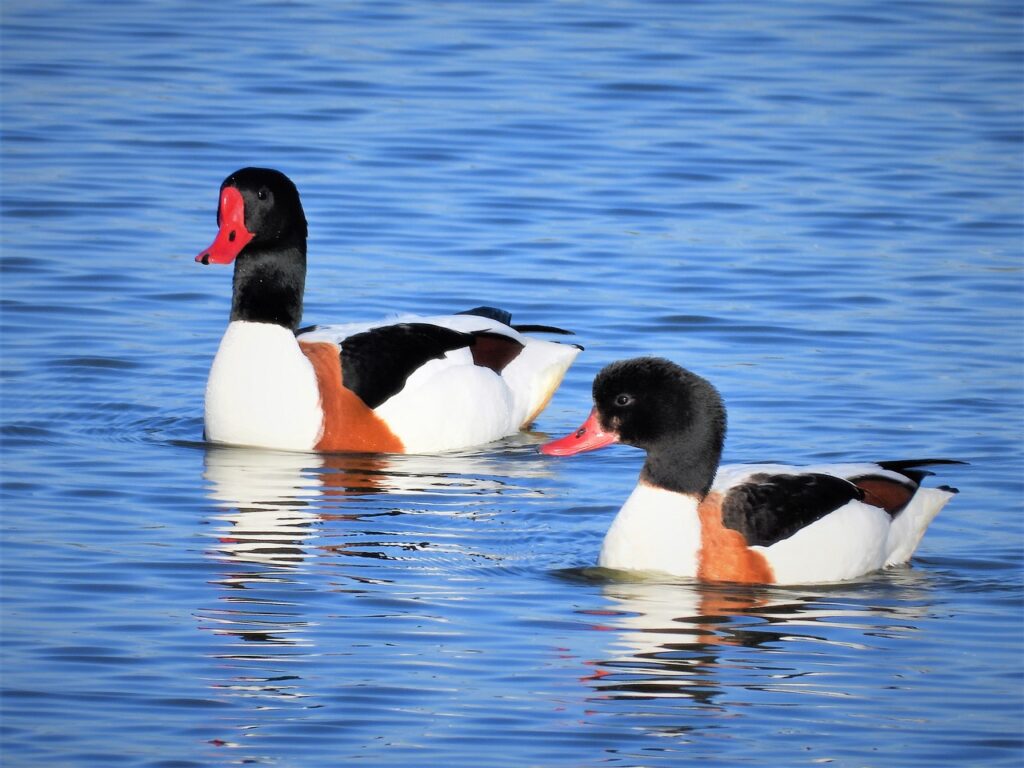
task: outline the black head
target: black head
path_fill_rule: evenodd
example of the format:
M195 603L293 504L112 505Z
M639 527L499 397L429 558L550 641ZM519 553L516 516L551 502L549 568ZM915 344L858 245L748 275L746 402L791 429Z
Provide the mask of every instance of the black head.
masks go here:
M646 357L612 363L599 373L593 385L594 410L589 420L576 432L542 447L541 451L554 455L567 455L598 448L613 442L620 442L641 448L648 453L641 477L649 483L666 489L703 496L708 492L720 460L726 429L726 411L719 393L707 380L665 359Z
M273 169L250 167L238 170L222 182L221 191L231 186L240 192L244 205L244 216L245 228L253 235L252 242L254 246L284 241L291 242L298 238L305 239L307 235L307 223L296 186L285 174ZM223 213L218 209L218 224Z
M300 246L304 254L307 234L307 225L297 189L291 180L281 172L270 169L249 167L241 169L227 177L221 185L217 213L218 233L213 243L196 257L196 262L230 264L244 252L284 246Z
M716 426L725 435L725 409L718 391L705 379L663 358L644 357L613 363L600 372L593 385L594 404L602 427L617 434L621 442L648 450L668 440L679 440L696 428L708 425Z
M271 169L248 167L239 170L227 177L221 185L217 217L219 231L213 243L195 258L203 264L235 264L232 313L230 319L274 323L295 329L301 319L306 263L307 224L297 189L291 180L281 172Z

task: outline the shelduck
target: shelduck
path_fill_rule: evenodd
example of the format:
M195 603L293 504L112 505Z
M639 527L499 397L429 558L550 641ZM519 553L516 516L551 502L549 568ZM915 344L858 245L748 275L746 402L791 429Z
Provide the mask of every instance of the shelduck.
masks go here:
M846 580L910 560L929 523L958 490L949 487L921 488L927 465L963 463L945 459L932 459L795 467L777 464L719 466L726 430L726 409L718 392L707 380L663 358L639 358L610 364L594 379L592 414L576 432L540 447L548 455L570 455L621 442L647 451L638 484L614 520L603 541L598 562L601 567L631 571L654 571L704 580L772 584L811 584Z
M300 328L306 270L307 224L296 186L286 175L272 169L244 168L230 175L221 185L217 218L219 230L212 244L195 258L202 264L235 264L230 321L210 369L205 398L205 434L209 442L301 451L427 453L471 447L510 435L532 422L546 406L581 347L528 336L532 332L569 333L549 326L513 326L508 312L483 306L450 316L430 317L404 316L388 321Z

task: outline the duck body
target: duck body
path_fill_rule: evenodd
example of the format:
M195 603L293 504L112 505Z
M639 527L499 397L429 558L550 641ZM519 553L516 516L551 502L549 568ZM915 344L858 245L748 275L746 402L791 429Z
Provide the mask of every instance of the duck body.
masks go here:
M931 521L956 492L952 487L922 488L927 465L957 463L943 459L837 464L800 467L778 464L718 465L725 429L725 412L719 395L707 381L665 360L646 358L610 365L595 380L595 409L585 424L573 434L542 447L543 452L559 455L581 452L619 441L647 449L647 458L638 484L612 523L604 539L597 564L616 570L658 572L704 580L772 584L814 584L847 580L909 560Z
M382 322L319 326L299 330L305 274L306 222L293 183L276 170L247 168L227 178L221 188L217 239L195 259L203 263L235 263L231 318L213 362L207 384L205 402L205 438L216 443L293 450L430 453L479 445L512 434L529 424L544 409L581 347L537 338L527 332L567 333L547 326L513 326L507 311L481 306L456 315L431 317L405 316Z
M930 522L955 492L949 489L916 487L910 479L879 464L808 467L777 465L731 465L722 467L710 493L702 499L639 482L605 535L598 562L601 567L631 571L656 571L703 580L785 584L805 584L844 581L909 560ZM895 514L863 500L859 483L887 483L912 495L909 503ZM817 485L823 486L818 495L796 500L794 494ZM767 495L779 494L775 502L767 502Z

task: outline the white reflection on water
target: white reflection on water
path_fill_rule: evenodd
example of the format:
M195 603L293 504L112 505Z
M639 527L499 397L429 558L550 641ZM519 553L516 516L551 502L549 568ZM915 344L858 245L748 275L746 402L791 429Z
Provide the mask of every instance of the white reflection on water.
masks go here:
M344 547L315 539L324 522L360 522L375 516L414 511L433 498L468 499L513 493L518 496L541 495L530 487L530 480L550 475L549 462L536 455L526 437L511 440L512 451L516 451L515 476L510 478L508 456L497 453L454 453L438 456L355 454L315 454L214 446L206 450L204 478L209 486L208 494L221 511L211 517L218 543L210 554L227 562L260 563L277 567L297 567L312 555L344 551ZM373 500L374 494L387 494L388 499L379 503ZM435 514L445 514L440 505L430 511ZM451 514L457 514L459 507L453 505ZM379 550L377 556L388 557Z
M602 657L587 662L594 670L583 678L599 699L681 697L709 704L727 689L736 697L736 686L759 690L782 690L830 695L829 680L813 681L818 673L809 674L792 664L804 654L811 655L825 647L871 652L890 639L911 637L921 621L929 616L929 576L904 568L884 573L863 583L802 588L783 588L689 582L611 581L602 586L606 607L583 612L597 619L592 627L608 634ZM785 658L772 652L792 645ZM738 681L736 669L744 670Z
M260 708L298 702L306 709L314 705L303 668L338 649L318 647L322 633L342 631L339 616L361 613L350 597L372 597L374 588L395 586L393 581L422 572L450 572L502 557L467 537L460 525L479 535L473 516L494 514L478 511L506 493L515 497L540 497L531 482L549 473L550 462L536 453L531 436L516 436L502 450L438 455L328 455L207 446L203 477L213 506L205 519L211 530L206 555L220 566L210 602L197 609L201 628L223 638L212 655L217 663L213 687L221 698L259 699ZM397 619L425 610L421 604L410 602L395 610ZM509 476L510 454L516 475Z

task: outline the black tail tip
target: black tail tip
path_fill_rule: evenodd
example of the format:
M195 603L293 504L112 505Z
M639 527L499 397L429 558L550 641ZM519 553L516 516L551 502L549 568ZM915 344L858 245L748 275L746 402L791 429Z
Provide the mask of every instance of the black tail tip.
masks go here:
M522 333L544 333L560 335L575 335L574 331L553 326L537 324L518 324L510 326L516 331Z

